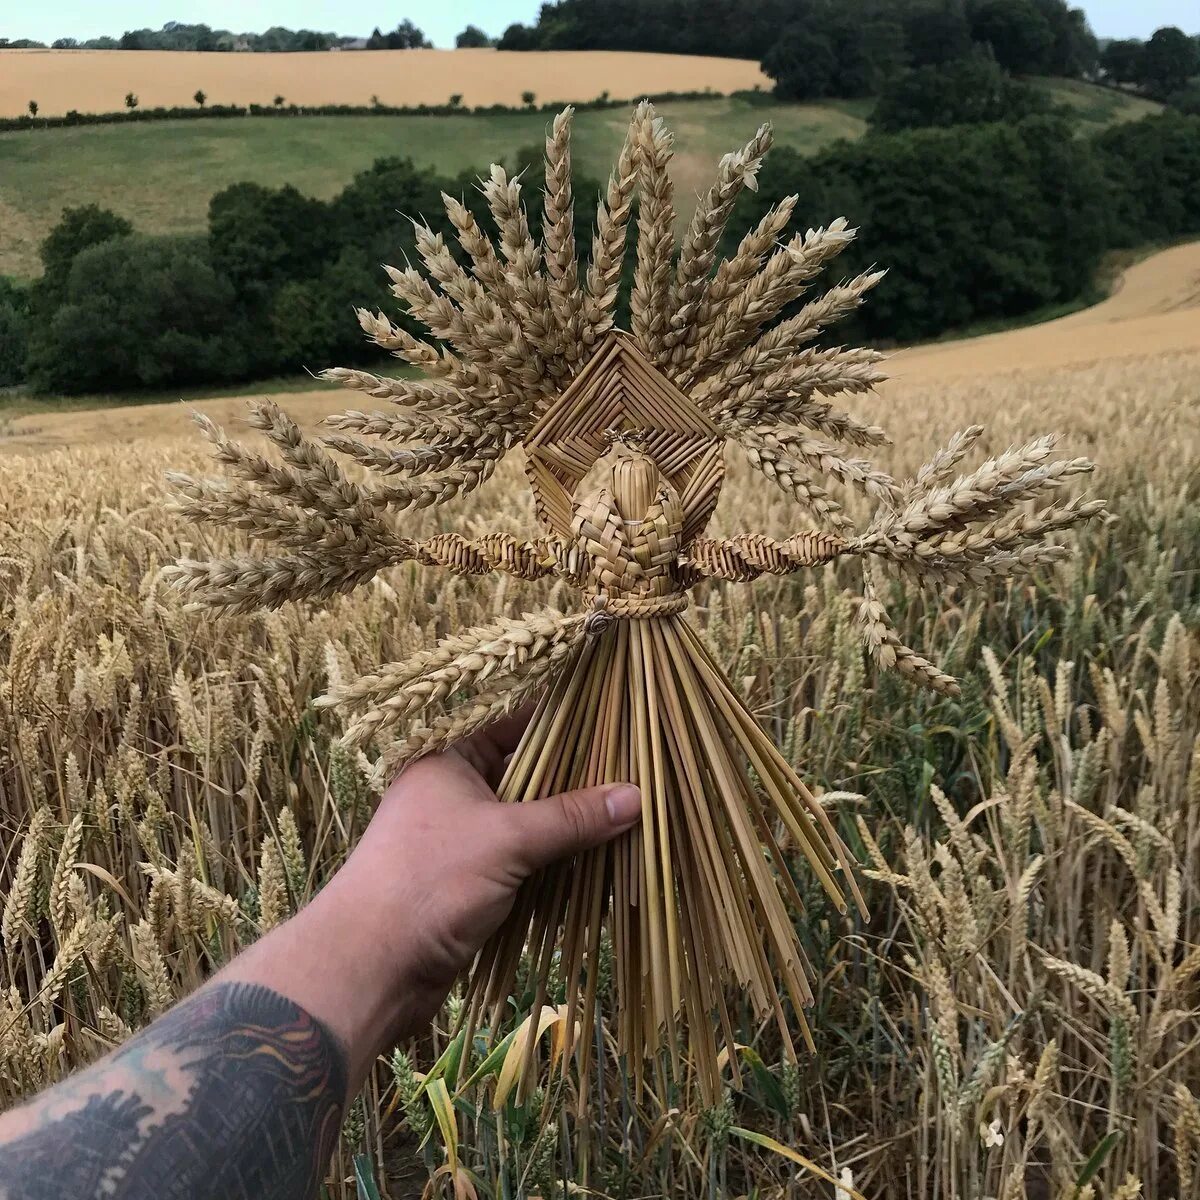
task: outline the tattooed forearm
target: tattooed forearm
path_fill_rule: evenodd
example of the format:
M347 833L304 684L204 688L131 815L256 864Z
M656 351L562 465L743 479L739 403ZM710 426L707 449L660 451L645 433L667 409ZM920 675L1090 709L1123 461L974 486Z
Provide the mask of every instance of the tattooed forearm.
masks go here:
M230 983L214 985L177 1007L108 1058L0 1121L0 1200L110 1200L202 1200L307 1200L315 1196L339 1129L346 1084L346 1057L330 1033L299 1006L263 987Z

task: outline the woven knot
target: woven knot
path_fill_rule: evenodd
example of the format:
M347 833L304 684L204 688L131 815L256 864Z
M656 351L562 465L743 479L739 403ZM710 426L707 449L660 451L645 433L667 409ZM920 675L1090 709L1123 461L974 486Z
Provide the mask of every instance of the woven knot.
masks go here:
M617 620L642 620L674 615L682 612L688 607L689 597L684 591L661 596L610 596L600 595L593 598L592 609L585 618L584 631L586 636L596 636L606 630Z

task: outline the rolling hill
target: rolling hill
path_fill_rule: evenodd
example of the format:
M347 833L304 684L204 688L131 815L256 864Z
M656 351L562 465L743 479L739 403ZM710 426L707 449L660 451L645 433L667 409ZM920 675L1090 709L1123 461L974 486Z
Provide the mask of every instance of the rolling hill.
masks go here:
M94 202L117 211L144 232L193 232L204 227L210 195L244 179L275 186L289 183L314 196L327 199L341 190L354 174L383 156L405 156L448 173L485 167L543 139L550 116L536 111L458 116L308 116L291 119L261 117L89 126L0 134L0 274L29 275L38 273L37 245L58 220L64 207ZM659 105L678 137L674 168L681 209L689 210L687 198L708 185L715 162L733 146L743 143L764 120L772 121L779 141L807 151L840 137L856 137L864 130L863 105L751 104L736 98L683 100ZM578 113L573 140L576 161L593 179L604 180L627 127L629 112L624 107Z
M192 232L203 228L210 195L235 182L246 180L277 186L290 182L308 194L327 199L380 156L401 155L450 173L484 167L543 139L548 115L532 111L482 115L242 118L89 126L0 134L0 274L29 277L38 273L37 245L58 220L64 207L95 203L114 209L144 232ZM660 85L725 88L760 79L756 63L662 55L537 52L507 56L491 51L394 51L404 62L441 62L446 76L408 97L443 102L453 88L468 86L448 69L456 61L486 63L512 57L527 65L522 80L543 99L562 93L582 100L606 90L616 97L657 90ZM682 217L688 216L686 198L708 184L714 162L766 120L773 124L778 141L808 153L837 138L853 138L863 133L870 101L839 101L806 105L715 96L664 103L660 107L679 137L674 167ZM1087 84L1048 79L1039 83L1094 126L1141 117L1158 106ZM604 178L623 134L628 113L618 108L578 113L574 147L578 163L595 178ZM152 58L234 60L274 71L274 60L303 58L310 66L324 68L326 60L370 62L369 52L292 55L159 55L126 53L124 59ZM568 82L560 74L562 61L604 60L605 69ZM38 52L0 52L0 67L39 61ZM97 52L62 52L85 70ZM347 101L361 97L347 90L334 96ZM660 60L670 67L675 74L658 74ZM208 88L213 101L233 99ZM0 68L0 87L14 87Z
M1001 377L1013 376L1011 389L1033 386L1060 371L1065 376L1132 358L1179 358L1185 374L1200 364L1200 242L1191 242L1160 252L1129 268L1105 302L1053 321L994 334L897 350L887 365L892 378L881 387L879 398L865 397L855 406L864 412L908 412L911 406L927 404L930 391L962 385L986 388ZM57 448L147 439L158 440L186 435L190 410L200 408L218 422L235 428L248 399L264 393L249 387L244 394L172 404L105 405L89 411L42 412L11 418L0 433L0 453L38 453ZM310 426L326 415L354 405L353 393L316 382L312 390L278 397L292 415ZM1089 424L1088 413L1056 414L1062 425Z

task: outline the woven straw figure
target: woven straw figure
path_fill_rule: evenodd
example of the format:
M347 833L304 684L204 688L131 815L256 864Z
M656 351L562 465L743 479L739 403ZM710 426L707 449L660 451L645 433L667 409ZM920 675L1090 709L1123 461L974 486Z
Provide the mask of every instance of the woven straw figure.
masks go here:
M495 244L460 201L444 197L461 253L423 225L416 228L423 269L389 269L394 293L431 332L424 342L379 315L360 311L362 327L378 345L424 370L424 379L392 379L339 369L327 376L394 406L392 411L342 413L319 445L269 402L253 406L250 421L280 452L276 461L236 443L201 418L229 482L173 476L180 512L278 543L277 554L178 563L172 574L201 603L239 612L348 591L394 563L415 561L470 575L502 571L526 580L555 575L580 589L577 612L542 611L457 634L404 662L389 664L323 698L345 710L349 745L378 747L381 778L535 698L536 711L499 791L512 803L597 783L629 779L642 787L643 820L634 832L528 883L508 924L482 952L472 975L466 1021L499 1023L524 954L539 980L538 1012L555 959L567 984L566 1055L587 1079L604 927L612 936L616 1044L639 1081L647 1059L681 1079L681 1042L705 1100L720 1095L719 1045L734 1042L726 1001L732 990L778 1025L787 1052L811 996L791 915L801 907L774 831L785 829L839 910L861 901L845 850L824 811L740 700L685 617L689 589L703 578L742 582L855 556L864 563L861 633L874 661L936 691L954 692L955 682L900 641L878 597L876 573L899 571L938 585L984 582L1026 571L1065 553L1045 536L1095 515L1100 501L1044 497L1090 462L1052 457L1053 439L1043 437L956 474L981 429L958 434L905 484L843 449L884 443L883 431L833 407L825 397L869 391L882 377L878 352L813 345L828 324L855 308L883 274L866 273L794 308L817 274L854 236L843 220L781 242L796 200L782 200L719 265L716 250L740 191L751 186L771 138L765 126L744 149L723 158L678 247L668 166L672 140L647 103L638 107L598 211L590 262L581 279L572 220L569 109L556 118L547 140L545 216L541 240L530 234L517 183L496 166L482 186L500 235ZM452 533L411 541L393 514L450 500L485 482L504 453L521 445L543 535L529 542L498 534L471 541ZM703 536L720 488L729 441L823 525L779 542L758 534L717 541ZM634 192L638 210L631 330L616 330L613 319ZM878 503L875 520L857 532L815 476L852 484ZM368 483L345 473L325 446L383 477Z

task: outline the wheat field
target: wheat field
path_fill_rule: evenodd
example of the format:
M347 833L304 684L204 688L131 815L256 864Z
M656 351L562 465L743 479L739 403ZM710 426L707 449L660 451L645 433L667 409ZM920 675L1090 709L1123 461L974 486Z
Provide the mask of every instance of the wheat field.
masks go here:
M38 100L41 115L121 111L127 91L137 94L141 108L192 106L194 92L202 87L213 104L271 105L278 94L297 105L380 103L394 106L441 105L458 93L466 106L521 106L525 91L535 92L538 102L595 99L603 93L626 99L653 93L770 89L771 83L754 61L700 56L608 51L498 51L487 49L364 51L254 54L151 51L0 50L0 116L22 116L31 97Z
M871 921L840 920L798 866L807 913L800 927L816 975L815 1056L789 1067L771 1030L744 1019L727 1051L729 1092L714 1109L689 1093L636 1095L603 1039L602 1106L585 1129L575 1124L569 1084L539 1089L522 1105L480 1048L465 1054L455 1128L440 1129L420 1092L420 1073L442 1069L456 998L428 1038L383 1063L349 1114L329 1179L330 1196L353 1196L356 1156L389 1197L454 1194L448 1154L461 1164L457 1194L562 1196L579 1186L607 1196L834 1196L793 1154L869 1197L1200 1198L1200 575L1198 351L1179 347L1141 356L1124 355L1007 372L993 356L972 374L894 362L901 379L857 406L894 430L886 467L909 473L946 432L977 420L990 426L982 450L995 453L1037 428L1059 429L1067 451L1093 456L1114 517L1076 537L1079 553L1044 576L964 603L946 592L892 598L900 631L965 681L963 699L930 698L871 671L853 634L855 585L836 568L732 591L701 591L691 612L750 705L821 793L864 868ZM206 471L198 442L175 428L98 438L87 414L62 414L74 444L0 457L0 938L0 1103L9 1104L114 1046L306 900L343 858L369 816L371 797L361 764L336 748L338 717L310 701L333 683L499 613L569 598L543 585L465 581L400 567L352 597L240 618L187 612L159 573L178 553L221 553L235 535L186 527L165 508L165 470ZM527 533L534 525L519 464L506 460L489 483L454 507L454 527ZM723 531L793 532L797 512L735 462L717 516ZM545 1025L561 1020L566 981L556 977ZM326 394L301 406L310 420L337 401Z

